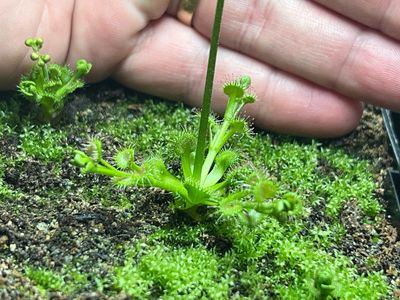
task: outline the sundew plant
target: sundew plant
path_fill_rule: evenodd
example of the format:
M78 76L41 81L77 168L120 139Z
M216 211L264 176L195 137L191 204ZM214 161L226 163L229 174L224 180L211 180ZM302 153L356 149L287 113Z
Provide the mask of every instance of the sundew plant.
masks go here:
M184 211L197 220L201 220L207 215L209 210L205 213L198 208L205 207L226 216L237 215L251 223L257 222L262 215L271 215L282 221L286 221L288 216L299 211L301 204L297 196L291 192L276 198L278 188L275 184L256 171L245 170L246 175L239 189L231 191L230 186L235 179L231 171L240 159L239 152L225 146L234 135L247 133L248 129L247 122L238 115L245 104L256 102L256 96L249 91L251 80L249 76L244 76L226 83L223 88L228 100L222 121L218 121L210 115L210 108L216 60L224 1L218 1L213 29L201 116L198 134L191 132L183 132L176 138L177 152L180 156L181 174L175 175L169 171L161 156L152 157L139 164L135 161L135 152L133 148L121 149L114 157L115 166L103 158L102 144L99 139L92 139L84 151L77 150L73 162L80 167L83 173L92 173L110 176L118 186L132 186L155 187L171 192L175 195L174 207Z
M83 77L88 74L91 69L92 65L83 59L79 59L76 63L76 70L72 71L68 66L64 66L54 63L49 63L51 59L50 55L39 52L43 45L43 40L40 38L30 38L25 41L25 45L33 50L30 57L34 63L29 73L22 76L18 88L23 96L34 103L39 107L39 120L45 122L50 122L56 119L64 107L66 97L75 90L84 86L84 82Z

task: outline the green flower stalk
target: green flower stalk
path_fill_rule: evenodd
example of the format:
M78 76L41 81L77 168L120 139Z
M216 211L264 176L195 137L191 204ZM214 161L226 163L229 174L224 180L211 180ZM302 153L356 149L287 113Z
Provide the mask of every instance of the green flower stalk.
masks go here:
M76 70L72 71L68 66L63 66L54 63L50 63L51 57L47 54L42 54L39 52L43 45L43 40L40 38L30 38L25 41L25 45L33 50L30 57L34 63L29 73L22 76L18 88L24 97L36 104L40 109L40 119L45 122L49 122L55 119L63 109L67 95L79 88L83 87L85 83L83 77L90 72L92 65L82 58L76 62Z

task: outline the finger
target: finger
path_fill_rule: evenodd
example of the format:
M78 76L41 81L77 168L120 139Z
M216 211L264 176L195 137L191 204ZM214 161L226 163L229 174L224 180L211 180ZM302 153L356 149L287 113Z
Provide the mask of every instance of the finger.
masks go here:
M66 60L67 64L74 65L76 60L81 58L85 58L93 64L93 69L87 77L90 81L99 81L108 77L112 72L115 67L127 54L135 42L137 32L143 29L152 18L158 18L167 10L168 0L154 0L150 1L146 0L124 1L92 0L82 0L75 3L70 45L68 56Z
M71 25L70 18L73 8L74 0L58 1L39 1L23 0L19 1L11 0L2 0L0 3L0 25L1 23L0 38L1 43L0 50L0 89L7 89L14 88L16 83L19 79L21 74L27 72L31 64L29 57L30 52L28 48L24 46L24 42L27 38L40 37L44 39L43 53L51 53L52 61L64 61L68 47L70 30Z
M400 110L400 78L399 74L400 56L400 44L393 40L385 37L377 32L357 25L345 18L311 1L288 0L240 1L230 0L226 3L222 28L221 42L225 46L248 55L286 71L353 98L361 100L381 106L389 107L395 110ZM194 27L204 35L209 36L211 30L212 18L214 7L211 1L200 1L194 20Z
M359 102L350 99L336 94L293 76L283 73L247 56L222 47L219 52L216 73L216 84L214 88L213 106L219 113L224 110L226 99L221 90L222 83L227 75L233 74L237 77L247 73L252 79L254 89L259 98L257 102L247 107L247 113L254 117L257 126L281 132L307 136L336 136L344 134L355 127L359 120L362 108ZM208 41L190 28L171 18L165 18L161 21L154 23L143 31L130 55L121 64L113 77L128 86L138 90L165 98L182 100L191 105L200 105L202 99L209 45Z
M346 0L314 0L314 1L338 12L343 15L363 24L370 27L378 30L396 39L400 39L400 1L396 0L377 0L373 1L359 0L354 0L350 1Z

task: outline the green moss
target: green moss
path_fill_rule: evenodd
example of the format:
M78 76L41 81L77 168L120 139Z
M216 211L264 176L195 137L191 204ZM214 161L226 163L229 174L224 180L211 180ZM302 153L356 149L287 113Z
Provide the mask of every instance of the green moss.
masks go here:
M160 102L151 100L147 100L139 104L140 109L140 113L133 114L127 113L130 103L122 103L105 121L100 123L96 128L101 135L111 136L116 139L123 147L134 146L137 155L144 157L149 155L154 156L161 153L165 158L176 158L175 147L171 143L181 130L185 128L187 129L194 128L197 118L193 115L189 109L184 109L183 105Z
M374 191L375 187L371 170L367 161L361 160L356 157L352 157L339 149L330 149L324 148L314 141L302 143L292 140L272 141L270 137L261 134L243 139L236 145L245 151L257 166L278 179L282 187L286 187L287 191L294 190L300 194L312 208L322 203L326 206L324 212L330 217L337 218L345 202L355 200L366 216L374 217L382 211L382 207L374 197Z
M63 160L71 151L71 147L67 143L67 135L65 131L52 128L50 125L34 126L36 125L29 125L25 127L20 135L21 142L20 146L24 153L29 156L39 159L45 162L55 161L59 162Z
M49 270L41 269L43 268L36 269L29 267L25 270L27 277L35 282L36 286L41 292L44 296L50 291L61 291L65 292L68 290L65 282L63 276L59 274Z
M36 288L40 291L43 296L49 296L49 292L60 292L66 294L71 294L77 291L89 283L87 274L84 274L77 270L73 268L64 267L61 271L57 272L47 269L43 268L39 268L27 267L25 271L26 276L35 283Z
M115 274L115 287L133 297L144 299L152 298L169 299L227 299L229 294L229 287L232 280L229 270L224 270L224 265L221 261L214 253L203 248L179 248L175 249L160 245L151 249L145 250L139 255L135 254L131 254L125 262L124 266L116 269Z
M3 179L5 175L6 168L13 164L11 163L13 162L9 162L9 159L5 156L0 153L0 202L8 200L9 201L13 199L19 199L22 195L22 193L13 189L6 183Z
M202 297L209 299L270 299L317 299L320 292L316 287L316 276L322 272L332 275L332 295L338 299L379 299L387 294L388 289L385 277L379 271L364 275L360 275L350 259L337 252L333 255L309 238L299 233L300 226L283 226L273 219L256 228L250 229L231 222L219 223L219 232L215 232L215 227L210 224L176 226L156 232L147 243L138 243L135 251L129 250L124 264L116 269L114 287L138 299L150 299L155 297L162 299L198 299ZM218 246L223 240L228 241L223 250ZM209 251L204 246L214 240L214 244ZM208 292L212 285L214 293Z
M10 115L5 112L0 110L0 138L4 137L13 133L13 128L9 125Z
M326 160L332 170L334 170L334 173L324 178L323 190L320 192L324 192L328 198L327 209L328 214L337 216L344 202L351 200L356 200L357 203L366 215L372 217L376 216L382 209L381 205L374 199L374 192L375 186L372 174L367 162L359 159L350 157L342 151L338 150L322 149L321 154L321 158Z
M334 294L339 299L378 299L388 293L388 286L382 273L359 274L355 265L337 249L346 233L339 217L343 207L349 201L355 202L365 216L364 222L378 218L382 208L374 196L375 187L371 170L367 162L336 149L326 149L316 142L284 138L257 132L235 139L228 146L240 150L242 159L238 167L256 168L277 184L279 195L295 191L304 202L304 214L291 219L283 225L271 218L250 229L234 219L213 220L204 224L189 223L186 219L169 216L171 222L161 228L155 217L150 229L140 232L143 242L132 249L136 237L119 240L110 238L105 245L116 243L106 250L113 254L103 263L108 265L102 272L80 273L82 263L75 257L71 267L56 271L45 265L41 268L27 268L27 275L43 292L56 291L72 296L81 291L100 291L108 297L122 292L141 299L198 299L202 297L219 299L312 299L318 292L314 281L320 269L335 275L333 280ZM124 102L110 103L105 110L97 104L90 104L93 119L87 119L84 112L77 117L78 123L56 129L46 126L32 126L28 116L23 115L20 123L14 123L13 108L2 102L0 113L0 135L17 138L16 153L0 155L0 203L10 202L12 207L21 193L5 181L5 169L19 166L18 162L35 161L50 168L49 172L54 179L68 180L62 188L49 186L46 195L32 193L26 201L40 201L46 208L51 203L65 203L63 198L73 197L68 203L71 214L80 213L75 203L98 206L105 212L121 212L127 219L136 216L137 201L145 202L146 189L128 191L115 189L110 182L99 176L84 178L77 175L77 170L60 164L66 157L70 157L72 146L80 146L94 135L103 141L106 156L111 157L117 148L134 144L139 161L148 155L162 154L173 172L177 173L174 137L183 128L190 130L196 127L198 115L182 105L149 100L141 101L133 97ZM239 189L247 173L242 171L232 172L235 181L234 189ZM119 248L128 249L125 261L121 257L115 258L116 254L125 253ZM100 234L93 239L94 243L109 236ZM67 241L69 232L65 232L61 237ZM373 267L377 264L371 257L369 263ZM71 137L76 145L67 144ZM100 270L98 261L92 265ZM372 242L379 242L378 237L374 237ZM141 224L142 219L131 223ZM152 197L158 193L152 190Z
M15 99L15 95L10 93L4 92L0 92L0 138L3 138L12 134L15 133L15 129L17 126L20 118L19 117L20 103Z
M312 299L317 292L315 288L315 275L322 271L333 275L333 295L339 299L379 299L388 292L385 276L379 273L372 273L368 275L359 275L355 266L351 263L350 259L339 253L331 254L321 245L301 233L301 224L283 226L272 219L256 228L244 230L240 226L234 227L230 224L225 224L222 228L224 236L229 236L233 243L231 255L236 258L234 263L239 266L246 266L246 276L255 281L251 286L265 286L271 294L280 299ZM368 283L375 288L366 287ZM253 271L249 273L250 265Z

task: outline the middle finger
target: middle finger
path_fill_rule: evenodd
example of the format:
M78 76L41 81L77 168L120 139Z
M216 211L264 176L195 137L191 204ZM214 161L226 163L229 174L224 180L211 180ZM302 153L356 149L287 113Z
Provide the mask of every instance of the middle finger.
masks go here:
M221 43L230 48L248 55L288 72L299 76L348 96L378 105L400 110L400 77L397 70L400 65L400 45L395 41L365 27L349 20L311 1L287 0L227 0L225 8L221 37ZM195 15L194 26L200 33L210 36L212 23L210 19L213 14L215 1L201 1Z

